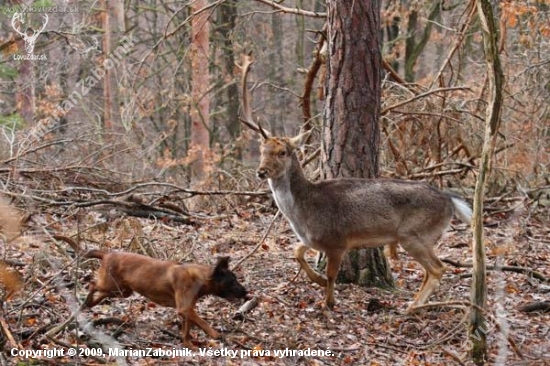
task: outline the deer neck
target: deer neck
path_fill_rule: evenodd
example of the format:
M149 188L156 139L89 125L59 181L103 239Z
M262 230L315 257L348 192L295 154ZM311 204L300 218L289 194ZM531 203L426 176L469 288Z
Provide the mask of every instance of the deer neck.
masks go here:
M281 176L275 179L268 179L268 183L273 194L275 200L278 207L287 218L291 219L292 214L291 214L299 203L301 194L308 192L312 183L306 178L296 154L294 153L291 158L291 164L289 169Z

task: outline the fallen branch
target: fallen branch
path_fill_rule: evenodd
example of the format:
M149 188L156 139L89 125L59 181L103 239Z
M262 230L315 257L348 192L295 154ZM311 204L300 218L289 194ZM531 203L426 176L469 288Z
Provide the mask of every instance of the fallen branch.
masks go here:
M246 314L255 308L259 303L258 297L253 297L253 298L244 303L237 311L233 316L232 318L236 320L240 320L244 319L245 315Z
M23 347L18 343L17 343L10 330L8 325L3 316L0 316L0 325L2 332L11 344L11 347L14 348L20 349Z
M525 267L513 266L496 266L492 265L490 266L486 266L486 270L490 270L505 271L524 274L529 275L543 282L549 282L550 280L545 276L541 273L530 268ZM464 263L455 261L448 259L442 259L443 262L450 264L458 268L472 268L472 263Z
M545 313L550 312L550 301L543 301L539 302L532 302L520 307L519 310L526 313L537 312L539 311Z
M56 335L65 329L67 326L69 324L75 320L75 314L73 313L70 317L61 323L60 323L56 325L44 334L44 335L47 339L51 339Z
M165 207L161 207L140 203L124 201L124 200L101 199L93 200L70 200L60 201L48 199L36 196L32 196L7 192L3 192L8 195L20 198L29 198L51 206L67 206L77 208L81 208L102 205L111 205L117 207L123 212L130 216L147 218L166 219L176 222L192 225L196 225L196 222L188 218L190 216L196 219L210 219L215 217L205 217L188 214L184 215L171 209Z

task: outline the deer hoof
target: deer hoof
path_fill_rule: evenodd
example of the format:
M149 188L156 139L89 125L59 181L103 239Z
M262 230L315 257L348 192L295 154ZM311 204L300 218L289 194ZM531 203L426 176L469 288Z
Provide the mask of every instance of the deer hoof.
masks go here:
M333 310L335 306L335 300L333 299L326 299L325 301L325 305L327 309Z
M415 303L411 303L407 308L405 312L407 315L411 315L416 313L420 310L416 307L419 305Z

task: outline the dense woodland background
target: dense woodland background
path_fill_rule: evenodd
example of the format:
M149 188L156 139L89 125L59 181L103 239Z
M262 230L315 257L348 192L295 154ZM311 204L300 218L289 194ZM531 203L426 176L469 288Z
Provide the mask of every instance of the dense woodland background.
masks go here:
M409 318L402 313L421 279L420 268L405 255L393 268L398 290L392 292L344 285L338 287L338 308L330 315L320 309L323 291L300 276L296 279L291 247L297 240L281 218L270 225L275 210L266 185L254 177L258 158L257 136L240 126L240 56L251 51L255 61L247 86L252 89L255 115L263 126L278 135L294 135L306 123L315 130L309 151L316 151L323 114L323 39L326 7L324 1L204 1L64 1L56 3L79 7L76 13L49 13L48 25L38 38L33 54L46 56L47 60L24 61L13 58L26 52L20 35L12 27L13 7L24 2L11 0L0 4L0 190L7 206L2 206L1 270L0 363L12 365L11 347L34 349L72 345L90 347L119 345L136 348L179 345L178 327L173 310L155 307L140 297L116 301L80 315L80 328L76 322L48 334L58 324L63 323L82 300L96 262L75 257L75 247L131 250L165 259L211 263L218 254L231 254L244 284L262 300L245 320L232 320L233 306L214 298L203 301L197 311L228 334L224 342L212 341L196 330L197 346L238 349L331 348L338 354L332 359L307 357L278 360L287 364L353 364L365 359L372 364L466 364L465 307L459 303ZM510 1L493 2L500 27L500 56L505 75L504 106L495 159L486 192L485 222L489 264L528 268L520 273L495 270L489 279L491 361L497 364L537 365L549 363L549 314L520 312L524 303L548 301L550 214L550 1ZM419 180L472 197L483 139L487 84L480 25L472 1L382 1L383 79L380 176ZM131 48L66 114L58 110L121 43ZM437 250L443 257L466 264L470 259L471 232L456 224ZM470 270L458 267L445 277L435 301L467 300ZM13 238L8 219L15 214L23 219L22 233ZM85 325L92 320L102 334L113 338L99 340ZM39 27L43 20L41 14L28 14L27 25ZM318 176L316 159L307 165L312 180ZM127 359L130 364L157 364L155 359ZM278 361L262 357L245 360L251 364ZM214 364L221 359L181 360ZM53 0L33 2L37 6L57 5ZM83 358L78 363L99 363L103 359ZM225 364L240 364L244 361L224 359ZM55 124L47 121L53 114L60 116Z

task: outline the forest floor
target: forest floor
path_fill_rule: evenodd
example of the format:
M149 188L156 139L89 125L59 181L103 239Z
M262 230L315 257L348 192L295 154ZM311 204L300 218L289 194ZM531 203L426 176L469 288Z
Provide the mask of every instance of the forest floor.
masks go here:
M194 225L125 216L110 218L110 209L83 208L61 215L58 209L35 212L27 222L20 237L8 243L2 251L3 259L20 273L25 287L3 302L0 317L0 364L10 365L67 364L97 365L101 364L154 365L247 365L266 364L291 365L471 365L468 355L471 343L467 335L471 269L448 266L439 290L429 300L442 305L428 307L414 316L403 313L421 284L423 273L419 265L400 248L400 261L391 263L396 286L392 291L339 283L336 288L337 304L333 312L323 308L324 289L309 282L304 273L297 274L298 266L291 251L297 241L285 219L280 217L274 221L265 241L261 242L275 214L267 199L242 205L233 205L213 218L196 220ZM179 335L181 323L173 309L158 306L136 294L129 298L107 300L90 310L84 310L72 321L54 331L54 327L65 322L83 301L98 260L82 259L62 237L52 238L54 234L75 239L86 249L125 250L154 256L158 258L209 264L218 256L230 255L233 266L245 258L235 271L242 284L259 300L258 305L241 318L233 317L240 306L212 296L204 298L197 304L197 313L225 336L220 340L213 340L198 328L191 328L196 348L193 355L174 357L134 356L118 357L98 356L114 350L184 349ZM490 270L488 274L488 297L485 330L489 346L489 364L510 365L550 365L550 312L521 312L519 307L532 302L550 301L550 284L539 281L530 273ZM548 209L525 208L521 212L493 213L485 221L486 248L489 265L526 267L550 278L550 230ZM463 263L471 262L471 232L466 225L455 221L436 249L440 257ZM64 355L49 358L45 355L24 358L22 351L62 348ZM76 348L76 356L68 356L69 348ZM313 263L315 252L308 257Z

